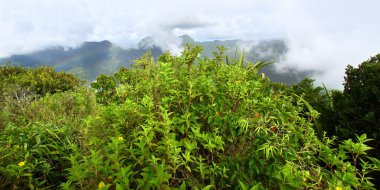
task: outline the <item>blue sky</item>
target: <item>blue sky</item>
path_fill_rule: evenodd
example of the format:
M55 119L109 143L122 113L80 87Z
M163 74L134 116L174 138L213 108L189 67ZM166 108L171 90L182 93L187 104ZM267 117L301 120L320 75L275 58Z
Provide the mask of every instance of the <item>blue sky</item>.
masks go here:
M28 53L48 47L59 45L74 47L85 41L94 41L109 40L123 47L133 47L138 41L147 36L152 36L162 48L175 51L180 43L176 37L183 34L188 34L197 40L203 41L217 39L240 39L256 41L262 39L280 38L285 40L289 48L288 52L277 65L280 71L292 66L300 70L314 69L320 72L314 76L320 84L322 82L333 88L341 88L346 64L357 65L368 58L380 52L380 11L376 10L380 7L380 1L376 0L351 1L335 0L238 0L224 1L211 0L207 1L195 0L190 1L180 0L106 0L0 0L0 22L1 26L0 39L0 57L5 57L17 53Z

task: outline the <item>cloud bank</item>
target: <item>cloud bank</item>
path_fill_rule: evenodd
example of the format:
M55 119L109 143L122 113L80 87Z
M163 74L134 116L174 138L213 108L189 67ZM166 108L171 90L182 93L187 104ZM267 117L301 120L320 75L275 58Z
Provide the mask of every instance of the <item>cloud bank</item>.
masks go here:
M151 36L161 48L178 51L178 47L181 42L176 36L187 34L200 41L231 39L238 39L254 41L265 39L284 39L288 45L289 51L277 65L280 71L293 66L300 70L314 70L318 71L314 78L333 88L340 88L343 81L344 69L348 64L357 65L371 56L380 53L380 26L376 24L380 16L380 12L376 10L380 6L380 2L376 0L357 1L299 0L247 0L225 1L211 0L207 1L195 0L191 1L173 0L156 1L152 0L111 0L107 1L97 0L0 0L0 21L1 25L0 40L0 58L16 54L31 52L53 46L62 45L68 47L75 47L86 41L96 41L109 40L125 48L133 47L144 37Z
M380 52L380 26L376 24L380 16L380 12L376 10L380 5L380 1L343 1L339 0L333 1L299 1L294 0L279 2L276 7L275 19L283 30L289 51L279 65L279 70L292 66L300 70L313 70L317 71L312 78L316 78L318 86L322 83L331 88L343 88L344 76L345 68L348 64L356 66L370 57Z

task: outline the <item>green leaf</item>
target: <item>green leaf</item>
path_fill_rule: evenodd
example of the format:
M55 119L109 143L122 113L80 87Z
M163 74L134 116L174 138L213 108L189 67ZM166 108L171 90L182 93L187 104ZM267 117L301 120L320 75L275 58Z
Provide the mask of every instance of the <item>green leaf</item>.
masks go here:
M203 190L209 190L215 186L213 185L208 185L205 187L201 189Z
M243 190L248 190L248 186L245 185L242 181L238 180L239 184L242 189Z

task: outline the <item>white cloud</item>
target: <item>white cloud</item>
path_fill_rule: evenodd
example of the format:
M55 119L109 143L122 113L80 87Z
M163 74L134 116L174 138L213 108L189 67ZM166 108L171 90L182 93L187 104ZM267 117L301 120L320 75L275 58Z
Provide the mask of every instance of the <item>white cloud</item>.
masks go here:
M179 51L178 46L180 42L173 37L187 33L197 40L234 39L254 40L276 38L285 38L289 46L289 52L278 66L282 68L293 66L302 70L317 70L321 73L315 76L319 82L323 82L331 87L340 87L343 81L344 69L347 64L356 65L373 55L380 52L380 28L377 24L380 13L377 9L380 5L380 1L376 0L356 1L330 0L244 0L228 1L210 0L206 1L196 0L189 1L179 0L111 0L107 1L98 0L0 0L0 21L1 25L0 40L0 58L17 53L25 53L56 45L76 46L85 41L94 41L109 40L123 47L133 47L138 41L147 36L152 36L163 48Z
M99 0L84 0L80 1L74 0L0 0L0 22L2 26L0 52L0 57L8 56L15 53L24 53L54 45L76 46L84 41L101 40L109 40L125 47L131 47L138 41L147 36L152 36L163 45L166 41L171 46L179 43L172 38L180 31L193 34L195 39L206 40L210 37L219 38L248 38L253 35L245 29L259 20L252 20L256 15L260 16L269 9L266 2L243 0L237 2L233 1L219 1L215 0L207 1L196 0L192 1L165 0L159 1L147 0L143 1L131 0L126 1L118 0L103 1Z
M356 66L360 63L376 53L380 53L380 38L378 35L380 32L380 27L376 25L380 14L376 8L380 6L380 2L375 0L360 1L344 1L338 0L334 1L320 0L299 1L292 0L279 3L276 8L276 20L284 31L289 49L288 53L279 65L282 70L286 67L293 66L301 70L315 70L320 71L312 77L316 79L319 86L322 82L331 88L342 88L344 78L345 67L349 64Z

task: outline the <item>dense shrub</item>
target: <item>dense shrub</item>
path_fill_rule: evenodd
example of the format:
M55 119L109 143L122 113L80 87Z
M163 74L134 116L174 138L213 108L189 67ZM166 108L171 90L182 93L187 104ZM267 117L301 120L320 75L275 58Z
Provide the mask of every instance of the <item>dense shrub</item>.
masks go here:
M51 67L45 67L29 68L27 69L22 67L16 66L12 66L8 64L0 67L0 85L2 88L2 92L8 91L8 87L18 86L23 89L26 89L35 93L39 95L52 94L58 92L63 92L72 89L77 86L83 83L80 79L70 74L63 72L57 72Z
M351 163L350 157L363 157L369 148L364 144L366 136L361 136L356 143L349 141L333 147L333 141L325 137L320 141L314 132L312 121L318 114L313 110L305 112L304 99L291 96L280 88L275 89L268 79L257 75L257 65L248 63L244 66L242 59L229 60L227 65L220 59L197 59L197 54L201 51L197 48L185 50L180 57L163 54L156 65L149 57L144 57L129 70L124 69L113 77L101 77L97 83L105 79L116 81L120 81L118 87L112 88L114 93L109 98L113 103L108 102L102 113L101 125L112 126L118 129L123 140L118 142L115 135L109 145L123 149L114 152L124 152L125 157L118 155L119 161L109 157L108 148L94 149L106 160L105 164L96 166L90 162L85 163L99 168L77 180L64 184L68 186L79 183L82 187L85 181L94 183L86 184L93 188L99 182L115 187L148 188L188 187L199 188L211 185L217 189L253 187L271 189L304 188L342 188L346 187L369 188L370 183L366 177L367 171L354 169L360 166L359 162ZM129 174L121 178L114 171L125 171ZM365 168L372 168L371 164L363 163ZM102 175L95 175L95 171L101 171ZM124 163L123 167L118 165Z
M67 168L71 166L69 161L64 157L69 157L74 153L73 151L75 146L86 147L88 137L87 128L84 124L83 120L87 118L93 118L97 112L95 97L93 93L87 89L79 89L73 92L57 93L43 97L28 104L23 111L18 114L14 118L17 122L4 118L7 123L6 127L0 134L0 185L0 189L5 189L20 188L22 189L38 187L56 187L68 178Z
M6 122L10 121L22 123L26 122L27 118L24 117L27 107L35 100L48 94L53 94L59 92L64 92L80 86L84 82L72 75L64 72L56 72L53 68L49 67L27 68L7 64L7 65L0 66L0 111L0 131L6 124Z
M181 56L173 56L168 53L162 54L157 63L147 54L137 61L129 70L124 68L113 76L100 76L93 85L98 105L93 104L94 97L91 92L85 90L52 95L31 104L25 109L42 113L31 117L23 112L21 117L27 117L27 126L18 126L10 122L0 136L2 144L1 152L6 156L0 157L0 178L8 188L23 187L40 187L70 189L266 189L371 189L368 173L374 170L379 170L380 161L366 156L366 151L371 148L364 144L368 141L365 135L357 136L355 140L347 140L340 144L334 144L334 140L323 136L320 140L313 130L313 122L319 114L311 108L305 112L306 101L301 96L292 96L288 88L282 85L271 83L267 77L258 75L258 70L264 63L245 63L243 57L226 60L223 51L215 53L215 59L197 57L202 52L200 47L191 48L187 47ZM51 170L44 169L40 166L49 162ZM59 114L54 115L51 111L56 109ZM48 148L38 148L43 145Z

